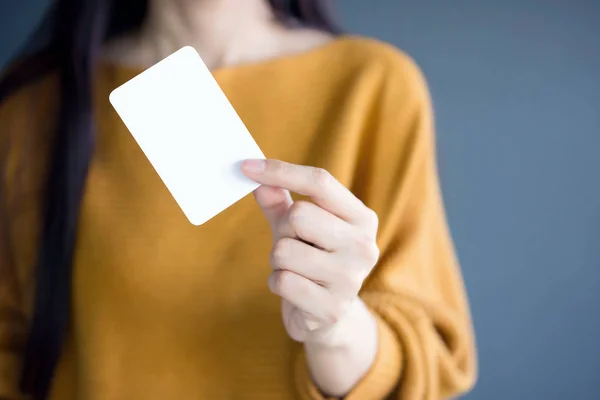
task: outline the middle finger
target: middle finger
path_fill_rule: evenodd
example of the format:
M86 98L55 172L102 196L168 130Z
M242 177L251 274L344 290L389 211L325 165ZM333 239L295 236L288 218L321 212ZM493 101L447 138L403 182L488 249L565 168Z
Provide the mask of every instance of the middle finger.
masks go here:
M276 236L279 238L285 237L292 238L297 238L314 245L329 252L333 252L340 249L349 239L351 228L350 224L325 210L317 205L306 201L297 201L292 205L281 219L277 228Z

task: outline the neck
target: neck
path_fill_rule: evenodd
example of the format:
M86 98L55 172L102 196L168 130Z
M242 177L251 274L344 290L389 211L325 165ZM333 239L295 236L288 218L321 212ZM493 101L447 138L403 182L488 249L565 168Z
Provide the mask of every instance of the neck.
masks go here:
M139 39L150 58L160 59L186 45L194 46L209 67L216 67L233 64L252 58L247 49L254 49L269 45L274 32L283 28L276 23L271 9L266 0L149 0L148 14Z

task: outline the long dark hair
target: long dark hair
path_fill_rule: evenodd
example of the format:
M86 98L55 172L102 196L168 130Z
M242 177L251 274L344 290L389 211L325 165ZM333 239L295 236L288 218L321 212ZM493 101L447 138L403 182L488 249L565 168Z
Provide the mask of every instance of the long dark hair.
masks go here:
M20 87L54 71L58 73L60 94L57 125L51 149L50 168L44 192L43 219L37 258L35 304L25 353L22 385L23 391L32 395L34 399L46 399L69 322L72 260L81 198L94 146L94 122L92 108L92 94L94 69L102 44L141 25L147 12L148 0L129 0L119 6L115 0L57 0L19 59L0 82L0 103ZM339 32L330 17L326 0L268 0L278 18L334 33ZM7 215L0 215L1 229L6 230L9 219ZM11 257L5 255L0 263L8 264ZM0 198L6 191L6 187L0 187Z

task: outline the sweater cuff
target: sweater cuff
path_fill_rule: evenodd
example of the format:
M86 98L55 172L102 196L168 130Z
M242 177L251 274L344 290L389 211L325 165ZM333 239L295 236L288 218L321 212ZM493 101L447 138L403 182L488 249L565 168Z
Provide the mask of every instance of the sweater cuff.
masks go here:
M400 379L402 358L400 344L394 332L384 320L374 312L373 314L377 322L378 332L378 351L375 359L369 371L343 399L348 400L380 400L384 399L394 390ZM296 363L296 386L301 400L336 400L331 397L325 397L316 386L311 378L304 350L302 349Z

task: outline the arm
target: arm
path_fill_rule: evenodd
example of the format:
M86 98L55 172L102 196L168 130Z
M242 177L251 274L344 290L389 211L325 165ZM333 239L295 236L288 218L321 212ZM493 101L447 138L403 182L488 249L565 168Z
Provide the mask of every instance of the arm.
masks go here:
M16 276L9 269L7 263L2 263L0 270L1 277L0 282L0 399L5 400L22 399L23 395L19 391L18 386L22 364L22 352L24 347L27 322L20 306L19 297L16 282Z
M27 85L8 96L0 105L0 400L27 399L19 389L23 361L22 357L28 332L30 311L32 307L34 284L34 266L37 253L36 249L41 211L41 198L46 165L49 128L53 126L52 121L54 103L52 94L56 92L55 80L46 78Z
M402 60L403 78L397 82L391 82L384 96L372 161L366 170L371 171L369 189L355 191L379 216L380 224L377 242L381 253L378 263L361 289L361 297L371 311L378 330L377 354L361 380L355 378L369 363L365 356L373 348L371 324L364 322L361 329L347 328L344 334L352 346L336 350L306 346L304 353L300 355L297 371L299 389L305 399L321 399L324 391L341 376L349 378L342 385L352 387L345 399L385 399L396 386L395 397L405 399L440 399L456 396L470 389L476 380L476 359L473 330L464 285L447 226L436 170L433 121L428 91L420 72L413 63ZM400 110L393 106L401 99L406 99L406 106Z
M26 335L27 322L22 305L21 287L15 266L10 231L7 200L6 182L4 178L0 183L0 214L3 218L0 218L0 399L21 399L22 395L18 389L19 376L22 366L22 354L24 347ZM2 178L7 177L3 173Z
M299 382L314 381L316 388L310 385L309 390L313 391L309 398L319 398L321 392L336 397L342 397L350 392L366 375L373 376L377 383L377 390L382 393L390 392L399 378L400 360L396 355L400 350L398 343L393 332L379 316L368 308L360 298L353 307L344 317L337 327L338 335L344 339L341 345L331 346L315 343L304 343L305 358L300 359L300 372L310 372L310 374L301 378ZM385 348L385 352L378 351L379 348ZM371 369L375 364L377 369ZM320 390L316 391L317 386Z
M12 176L11 169L12 161L9 157L13 155L11 150L12 144L12 136L8 130L12 131L12 118L7 117L14 112L14 102L8 102L0 107L0 168L0 400L23 398L18 389L19 375L21 368L21 352L24 344L26 321L22 311L19 279L16 269L10 231L11 230L9 181Z

